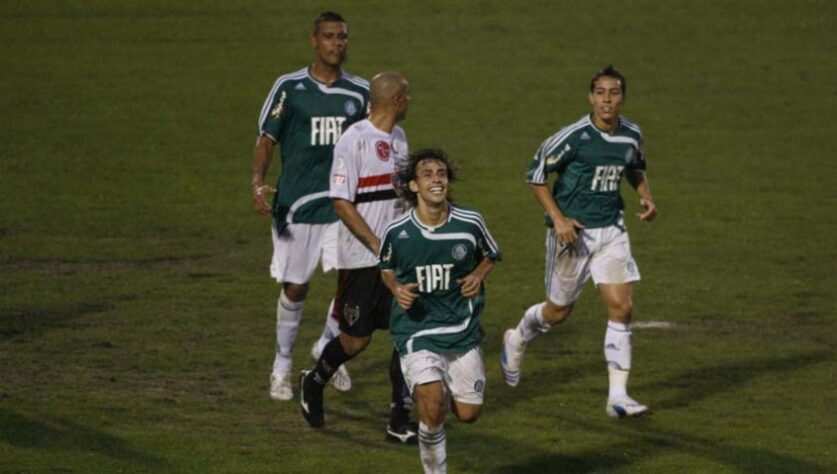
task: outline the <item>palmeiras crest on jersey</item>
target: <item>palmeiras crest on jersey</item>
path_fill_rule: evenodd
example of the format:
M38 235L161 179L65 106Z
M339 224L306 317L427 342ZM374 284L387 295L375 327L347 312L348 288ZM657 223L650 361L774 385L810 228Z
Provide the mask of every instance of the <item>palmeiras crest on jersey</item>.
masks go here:
M391 153L391 149L389 143L382 141L377 141L375 146L376 150L377 156L380 160L385 162L389 160Z
M357 107L354 102L354 101L349 100L345 102L344 107L345 112L350 116L351 116L355 115L357 111Z
M349 303L345 303L343 311L343 315L349 325L352 326L359 319L360 315L360 307L357 305L350 305Z
M460 243L453 246L451 253L451 255L455 260L460 261L466 257L467 253L467 249L465 245Z

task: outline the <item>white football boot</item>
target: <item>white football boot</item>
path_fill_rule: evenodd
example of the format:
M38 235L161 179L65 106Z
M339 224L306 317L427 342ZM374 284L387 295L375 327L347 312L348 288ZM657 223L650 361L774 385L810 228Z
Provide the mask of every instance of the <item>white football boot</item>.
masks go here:
M633 399L626 395L608 399L606 406L606 412L608 416L612 418L635 417L643 416L651 412L648 407L639 403Z
M352 386L351 378L346 368L346 364L344 362L333 375L329 382L335 389L341 392L348 392ZM318 350L318 345L316 341L311 349L311 355L316 364L322 352Z
M279 373L273 372L270 376L270 388L269 393L271 398L275 400L288 401L293 399L293 391L291 381L290 373Z
M514 387L518 385L520 378L520 370L526 345L518 333L517 329L509 329L505 331L503 341L503 348L501 354L501 364L502 374L505 381L509 386Z

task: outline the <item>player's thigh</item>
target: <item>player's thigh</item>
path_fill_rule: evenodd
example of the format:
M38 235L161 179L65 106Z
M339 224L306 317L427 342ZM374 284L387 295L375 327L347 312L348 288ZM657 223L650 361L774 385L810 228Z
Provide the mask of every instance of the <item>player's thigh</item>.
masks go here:
M446 376L446 383L456 404L479 405L483 404L486 379L481 347L477 346L462 354L446 356L448 363L448 368Z
M553 230L549 228L546 239L545 279L546 296L548 300L559 306L568 306L576 301L584 285L590 278L589 264L590 260L590 252L584 238L579 239L578 243L572 247L560 246Z
M624 284L640 280L640 274L636 263L632 255L628 232L614 226L603 229L601 245L590 261L590 272L594 281L597 285L602 284Z
M277 235L276 228L272 226L273 254L270 268L271 276L280 282L303 284L308 283L319 261L322 250L322 234L324 230L324 225L296 224L289 224L283 231L281 235Z
M434 382L439 382L443 384L446 382L447 362L443 356L427 350L422 350L409 353L400 357L400 362L404 378L407 386L412 394L415 391L416 387Z
M391 294L383 284L377 266L358 269L338 270L338 288L335 300L335 311L338 316L341 331L355 337L369 337L375 330L388 328L389 312L391 305Z

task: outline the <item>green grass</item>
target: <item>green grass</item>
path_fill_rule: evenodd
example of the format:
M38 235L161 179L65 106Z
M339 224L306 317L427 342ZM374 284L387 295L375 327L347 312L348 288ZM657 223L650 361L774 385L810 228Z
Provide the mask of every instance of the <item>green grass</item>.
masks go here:
M485 415L474 425L447 423L451 472L830 472L837 471L835 394L835 219L837 174L833 162L837 113L836 4L823 1L597 2L340 2L317 7L298 2L78 2L4 2L0 12L0 472L420 472L417 450L385 443L389 335L380 332L368 351L349 365L356 386L348 395L327 391L327 429L308 429L295 404L273 402L266 397L278 287L267 276L269 224L249 211L249 170L258 110L275 76L300 68L311 59L306 34L321 9L334 8L349 18L352 40L348 70L366 77L386 68L402 71L411 81L413 102L405 127L412 146L442 145L462 167L457 199L483 212L505 255L489 279L484 344L488 377ZM523 171L542 140L586 112L586 85L593 72L611 61L628 76L629 100L624 113L644 128L651 184L662 214L652 226L629 220L633 249L644 278L636 290L636 320L674 322L673 330L636 329L631 392L656 411L649 419L614 422L603 415L606 380L602 351L605 313L592 287L586 288L571 320L531 345L519 388L506 388L499 375L499 339L528 306L542 298L543 231L538 207L523 182ZM308 348L319 333L335 276L315 276L294 356L296 368L309 366ZM636 199L626 192L629 213L637 211Z

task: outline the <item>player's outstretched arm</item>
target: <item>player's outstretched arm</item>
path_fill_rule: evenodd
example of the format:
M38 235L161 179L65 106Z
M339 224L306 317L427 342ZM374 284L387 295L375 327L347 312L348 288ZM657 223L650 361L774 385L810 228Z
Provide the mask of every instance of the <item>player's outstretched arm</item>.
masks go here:
M457 280L460 286L461 293L465 298L470 298L478 296L482 283L493 268L495 261L488 257L484 257L483 259L473 271L464 277Z
M631 170L626 175L628 181L640 197L640 204L645 211L636 214L641 221L651 222L656 218L658 211L655 203L651 194L650 187L646 173L642 170Z
M270 213L271 208L266 199L268 195L276 193L276 189L263 183L270 163L274 144L273 140L265 136L260 136L257 140L254 150L251 181L252 201L253 208L258 214L266 215Z
M381 270L381 276L384 283L396 299L397 302L402 309L406 310L411 309L413 302L418 298L419 294L412 291L419 287L418 283L409 283L405 285L401 285L397 280L392 270Z

